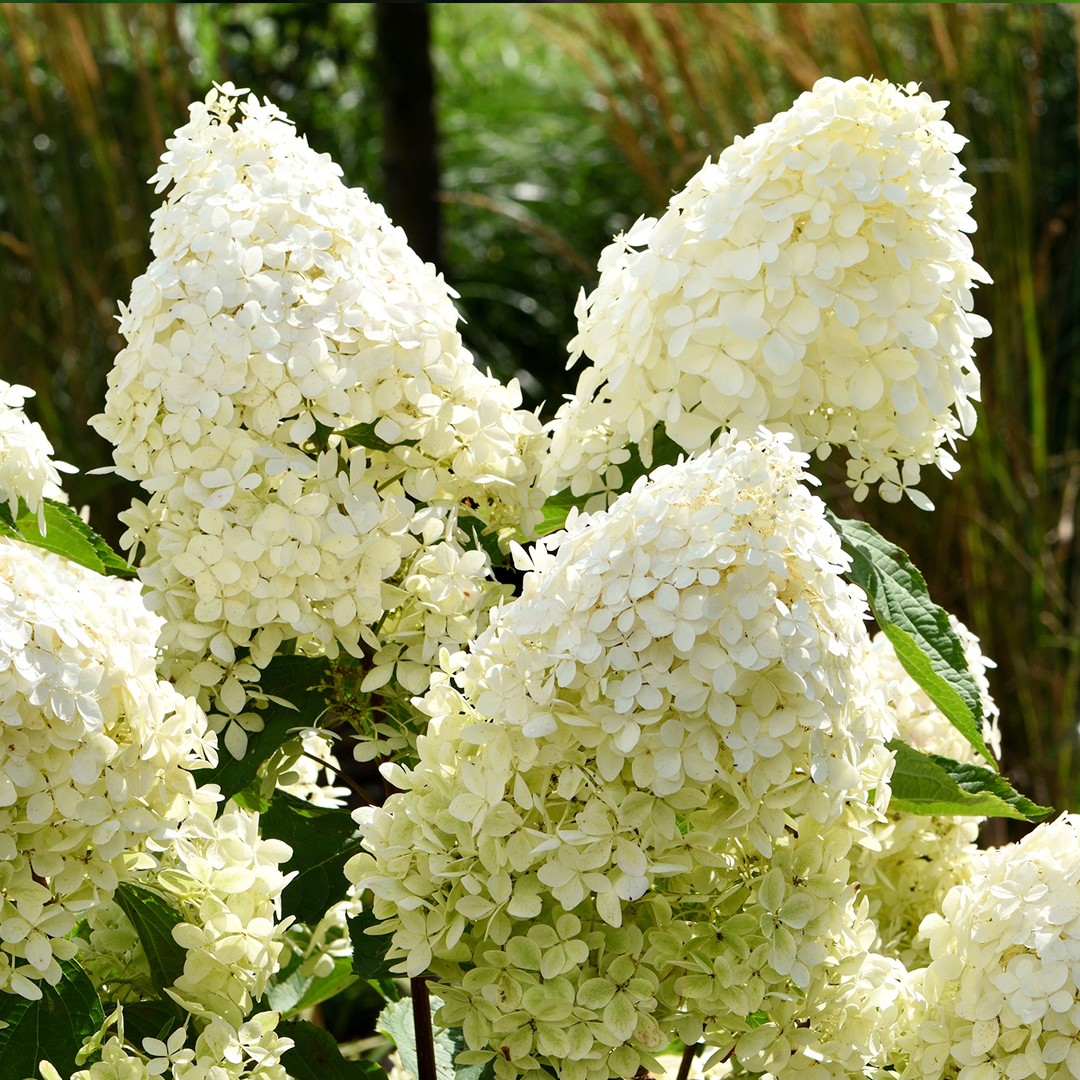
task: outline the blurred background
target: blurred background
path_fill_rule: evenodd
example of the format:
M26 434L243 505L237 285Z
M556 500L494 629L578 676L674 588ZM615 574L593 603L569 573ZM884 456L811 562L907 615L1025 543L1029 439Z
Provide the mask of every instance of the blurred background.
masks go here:
M857 512L910 552L938 601L969 624L998 665L991 684L1002 711L1006 770L1019 788L1041 803L1080 809L1077 737L1080 700L1080 543L1075 532L1080 460L1077 76L1079 6L1050 4L104 4L0 4L0 282L9 314L0 339L0 376L38 390L28 411L44 426L60 457L86 470L109 463L109 450L85 425L103 403L105 373L121 346L114 315L147 263L149 216L160 200L146 183L169 135L215 79L250 88L283 107L317 150L332 154L350 184L367 188L459 292L464 334L480 365L521 381L529 402L550 414L575 380L564 369L575 295L592 284L601 247L642 213L657 213L709 156L786 106L822 74L887 76L953 102L947 117L970 141L962 156L976 193L976 256L996 280L976 296L995 333L978 351L985 396L977 432L958 454L963 469L952 481L927 480L935 514L868 501ZM69 482L73 503L92 505L94 526L116 541L115 515L131 498L114 477L80 475ZM832 505L854 514L841 485L827 475Z

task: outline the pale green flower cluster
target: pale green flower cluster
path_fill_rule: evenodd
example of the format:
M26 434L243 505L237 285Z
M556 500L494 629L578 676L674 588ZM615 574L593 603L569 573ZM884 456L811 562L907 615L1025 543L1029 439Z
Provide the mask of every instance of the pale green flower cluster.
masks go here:
M929 959L927 941L917 933L924 917L938 910L948 889L967 880L980 855L976 843L981 818L933 817L887 812L885 820L871 826L871 837L853 853L853 872L878 929L878 949L900 958L909 969L923 966ZM885 634L877 634L865 661L867 678L885 698L900 739L919 750L971 764L981 763L976 751L905 672ZM982 655L978 638L953 616L949 621L964 647L966 661L980 694L984 718L983 739L994 754L1000 754L999 710L991 695L986 671L995 665Z
M851 843L875 817L864 777L887 770L887 723L858 675L868 647L862 595L839 577L846 560L817 500L801 483L806 456L791 452L785 437L762 432L754 441L726 438L717 450L655 473L603 512L578 518L519 560L529 568L520 597L492 613L490 626L423 699L431 720L415 771L392 767L385 775L402 792L362 820L366 853L347 864L349 878L371 892L403 972L438 976L442 1023L462 1026L474 1061L493 1059L497 1076L513 1077L548 1066L570 1080L603 1080L657 1067L654 1056L675 1038L722 1047L750 1071L817 1071L824 1057L835 1076L847 1076L881 1052L876 1001L892 1002L898 966L867 954L875 933L849 879Z
M362 191L343 186L338 166L309 147L279 110L227 85L211 92L172 139L153 180L170 194L154 216L151 266L135 283L119 324L127 342L110 375L105 411L91 422L113 445L118 472L141 483L150 497L127 512L125 546L143 548L140 571L151 606L165 618L166 671L181 690L215 709L227 749L239 757L262 720L248 706L248 692L283 641L309 652L380 652L379 663L413 692L426 688L426 674L440 646L461 647L478 630L490 583L487 557L472 548L472 532L489 528L504 538L537 522L541 495L534 485L543 438L537 417L520 409L520 391L479 373L460 340L451 290Z
M948 475L958 467L948 450L974 428L980 378L973 362L972 341L990 331L984 319L971 313L973 284L990 279L971 257L971 194L956 154L965 141L943 118L945 105L920 92L876 80L824 78L776 117L705 165L658 219L642 219L601 255L599 286L578 303L579 332L570 345L572 363L583 355L592 361L554 422L552 456L545 483L551 491L569 484L575 493L618 489L626 444L639 443L646 463L658 421L684 450L695 452L709 446L719 428L750 434L760 425L796 433L798 448L825 456L834 445L847 450L850 482L859 500L873 484L889 502L907 492L920 507L930 503L917 489L922 467L933 464Z

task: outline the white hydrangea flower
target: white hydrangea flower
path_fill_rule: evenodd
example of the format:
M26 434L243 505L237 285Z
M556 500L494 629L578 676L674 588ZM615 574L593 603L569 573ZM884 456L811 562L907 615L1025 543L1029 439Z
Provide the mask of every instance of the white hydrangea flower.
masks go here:
M292 857L291 847L278 840L259 837L259 814L231 805L216 818L200 813L191 814L171 833L169 846L148 878L186 917L173 931L173 937L187 952L183 974L167 992L191 1014L210 1020L221 1017L237 1027L264 992L272 975L278 970L284 935L291 919L281 920L281 892L290 879L278 866Z
M1080 1075L1080 979L1076 970L1080 933L1080 816L1067 814L1048 824L1041 825L1019 842L983 852L968 882L956 885L945 895L940 914L929 915L921 927L930 944L930 964L912 976L915 999L899 1044L908 1064L900 1075L911 1080L1006 1078L1073 1078Z
M61 488L60 472L77 472L73 466L53 459L53 447L39 425L28 418L23 410L24 401L35 394L30 388L0 380L0 503L6 503L12 516L16 516L20 497L30 511L38 513L39 527L44 529L44 498L50 498L65 501Z
M887 733L860 676L868 644L863 596L839 577L847 561L818 501L801 483L806 458L787 447L788 437L763 432L753 441L726 438L716 451L655 473L602 513L570 519L566 531L536 545L519 598L492 613L489 628L447 667L421 704L431 718L415 770L389 766L385 775L401 792L362 816L365 852L345 867L350 880L374 893L374 912L393 935L390 953L409 976L430 971L440 979L441 1023L463 1027L472 1063L493 1059L497 1076L513 1077L548 1064L569 1080L603 1080L659 1067L654 1056L676 1037L728 1048L750 1071L772 1070L795 1054L809 1072L827 1053L842 1062L835 1075L880 1056L874 993L891 1002L892 967L875 968L867 951L874 930L849 878L851 841L873 816L865 776L881 773ZM861 1033L840 1056L839 1048L854 1024Z
M933 817L887 812L883 821L872 825L865 845L853 853L853 873L870 905L870 913L878 928L878 949L899 957L909 969L928 963L927 942L917 934L922 918L939 909L943 896L952 886L967 881L979 855L976 843L981 817ZM864 664L867 681L885 698L885 707L900 739L919 750L975 765L983 761L965 737L953 726L903 668L888 638L881 632L875 636ZM982 654L978 638L952 615L950 623L963 644L965 657L982 699L984 741L997 757L1000 753L999 710L990 692L986 671L996 665ZM891 764L881 779L887 785Z
M917 488L922 467L933 464L948 475L958 467L949 450L973 431L980 378L973 362L973 340L990 332L985 320L971 313L973 284L990 280L972 258L971 186L962 181L957 152L965 142L944 119L944 103L880 80L825 78L783 112L704 166L659 219L643 219L602 253L598 287L578 304L579 333L570 344L571 363L583 355L592 361L553 424L552 454L544 482L549 491L569 484L577 495L619 485L618 449L638 442L648 463L653 429L661 421L679 446L692 453L709 446L719 428L749 434L760 425L795 432L799 448L825 456L834 445L847 449L849 482L860 500L874 484L889 502L907 492L920 507L930 503Z
M102 1045L101 1060L73 1074L70 1080L158 1080L161 1076L173 1080L290 1080L280 1057L294 1045L293 1040L275 1033L280 1014L261 1011L242 1024L234 1025L216 1017L199 1032L192 1048L186 1048L187 1030L181 1027L166 1039L150 1038L145 1040L141 1051L125 1043L121 1035L115 1035ZM46 1061L40 1066L44 1080L62 1080L55 1068Z
M61 977L57 960L73 957L77 946L68 934L87 911L111 899L119 881L128 878L148 850L164 847L170 823L217 796L197 792L191 769L217 761L213 738L198 706L156 675L158 619L144 608L136 584L107 578L39 548L0 537L0 913L0 989L32 998L40 996L37 980L54 983Z
M534 486L544 436L536 416L520 409L520 391L479 372L461 343L451 290L362 191L345 187L334 162L312 150L276 107L224 85L191 107L190 122L175 133L154 180L171 194L153 217L151 266L135 283L119 324L127 342L110 375L105 410L91 422L112 443L118 472L141 483L150 497L126 513L125 547L143 546L142 573L151 606L168 621L163 640L177 686L240 722L229 727L225 744L238 756L259 720L245 710L247 689L284 640L333 656L340 647L353 655L385 644L371 629L394 609L415 556L433 528L452 546L466 540L457 516L467 514L506 538L538 521L542 495ZM476 592L486 588L487 560L464 558ZM437 635L446 621L432 620L423 631Z
M284 744L265 769L268 783L278 790L324 808L339 808L345 806L350 793L349 788L334 783L341 772L334 749L332 733L310 728L293 741Z

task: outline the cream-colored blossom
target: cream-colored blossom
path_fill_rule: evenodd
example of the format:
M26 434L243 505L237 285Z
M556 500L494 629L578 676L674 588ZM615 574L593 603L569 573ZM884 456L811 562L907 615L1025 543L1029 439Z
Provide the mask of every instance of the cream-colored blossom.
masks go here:
M984 319L971 313L973 285L990 279L971 257L971 195L956 154L965 141L944 119L944 105L919 92L877 80L824 78L781 113L702 168L658 219L642 219L603 252L598 287L578 303L578 334L570 344L571 363L583 355L592 362L554 421L552 455L544 483L550 491L569 485L576 494L618 487L621 447L638 442L647 462L657 422L686 451L709 447L719 428L750 434L759 424L796 433L799 448L825 456L834 445L847 449L849 480L859 500L876 484L883 498L896 502L905 491L922 507L930 503L917 489L922 467L933 464L948 475L958 467L949 451L974 428L980 378L973 362L972 342L990 331Z
M448 544L454 582L466 563L474 595L489 586L487 560L463 554L471 528L458 514L505 537L536 522L541 495L534 486L543 434L535 416L520 409L520 390L480 373L461 344L451 290L362 191L345 187L335 163L312 150L278 109L229 86L213 90L170 141L154 181L170 194L153 218L151 266L134 283L119 325L127 341L110 375L105 410L91 422L113 445L118 472L141 483L149 497L126 513L125 547L142 547L141 570L151 606L163 616L167 671L179 687L231 719L224 744L237 756L261 721L247 706L247 691L284 640L310 652L357 654L394 643L372 629L403 602L418 551ZM407 668L445 644L461 644L443 616L409 632L433 635L427 646L399 645ZM427 682L413 671L413 691Z
M726 439L716 451L656 472L602 513L570 519L566 530L517 555L526 575L520 596L492 613L489 628L446 668L421 705L431 718L415 770L393 767L385 774L401 792L361 817L366 853L347 864L349 879L369 890L402 972L438 976L442 1023L462 1027L473 1064L492 1059L497 1076L510 1078L546 1065L570 1080L604 1080L658 1067L654 1056L675 1038L726 1048L750 1071L813 1070L825 1055L835 1060L831 1075L847 1076L884 1052L875 1024L897 978L888 962L876 969L866 951L875 934L850 878L849 849L873 816L865 776L884 769L886 726L861 678L867 642L863 596L839 577L846 561L821 505L801 483L805 457L789 450L786 437L762 432L755 440Z
M853 852L853 873L870 905L870 913L878 929L878 947L913 968L924 965L929 958L926 940L917 933L924 917L939 909L944 894L954 885L967 881L979 857L976 841L981 817L927 817L888 811L882 821L872 825L865 845ZM919 750L971 764L983 763L979 754L903 669L888 638L881 632L874 638L865 662L866 679L884 699L884 708L896 728L897 737ZM962 643L968 667L980 694L983 716L983 739L996 756L1000 753L999 709L991 695L986 671L996 665L981 654L978 638L953 616L950 623ZM887 784L892 764L880 780Z
M65 500L61 489L60 472L75 472L74 466L53 459L53 447L39 425L29 420L23 409L25 399L34 396L34 391L24 386L0 381L0 503L5 503L13 517L17 514L19 499L23 501L29 510L38 514L39 527L44 528L44 498Z
M1041 825L1019 842L981 853L968 881L955 886L945 895L940 912L928 916L921 929L929 942L930 964L911 976L913 1003L904 1021L900 1049L907 1066L900 1073L907 1080L976 1080L1000 1077L1063 1080L1080 1075L1080 983L1076 970L1080 935L1080 817L1068 813L1052 823Z
M197 705L156 675L158 620L143 607L136 584L102 576L56 555L14 540L0 539L0 916L0 988L29 997L39 996L38 979L54 983L61 977L57 960L73 957L77 946L69 934L85 912L107 901L148 851L164 846L170 824L216 796L197 793L191 768L217 761L212 738Z

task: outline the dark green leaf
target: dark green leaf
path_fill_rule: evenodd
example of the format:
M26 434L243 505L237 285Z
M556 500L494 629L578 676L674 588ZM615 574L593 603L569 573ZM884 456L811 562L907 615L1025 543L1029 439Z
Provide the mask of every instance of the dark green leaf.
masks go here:
M123 1005L123 1015L125 1039L130 1045L141 1046L145 1038L156 1038L166 1042L169 1035L184 1025L187 1016L176 1003L170 999L152 999Z
M358 424L348 428L333 433L341 437L348 445L361 447L371 450L389 452L396 446L415 446L419 441L415 439L401 440L396 443L390 443L375 434L375 423Z
M281 1061L291 1080L386 1080L386 1073L377 1065L369 1061L349 1061L343 1057L334 1038L326 1031L307 1021L299 1020L289 1020L278 1024L277 1033L293 1040L294 1046L282 1055Z
M352 971L363 979L370 980L389 980L393 978L389 963L385 957L392 938L392 934L369 934L365 932L369 927L378 926L378 921L373 915L369 907L365 906L358 916L348 918L347 923L353 947Z
M938 755L925 754L895 739L888 746L896 753L896 764L890 784L892 792L889 809L924 815L962 815L1011 818L1019 820L1039 821L1054 813L1052 809L1038 806L1016 791L1001 775L981 766L960 763Z
M288 702L296 708L291 708L271 699L264 708L258 710L264 725L262 730L249 735L247 749L243 759L234 759L224 749L216 768L201 770L195 774L200 784L218 784L226 800L241 791L254 780L260 766L284 743L292 737L288 732L296 727L314 727L327 706L324 695L314 690L325 679L329 663L327 659L296 656L276 656L263 672L258 687L263 693Z
M114 896L135 929L148 960L152 982L159 994L174 985L183 973L186 951L172 938L172 929L184 921L183 916L157 895L142 887L129 883L120 883Z
M303 973L305 959L299 955L294 955L287 966L279 971L266 991L265 1000L267 1008L289 1018L341 992L357 980L351 969L351 961L349 957L336 958L332 971L324 976Z
M293 848L293 856L283 868L285 872L297 871L297 875L286 887L282 895L283 915L294 915L299 921L310 924L317 923L330 906L345 898L349 884L344 874L344 863L361 849L359 834L348 810L317 807L290 794L277 791L263 815L260 824L263 837L281 839Z
M827 518L838 533L845 551L853 558L849 577L865 591L875 620L890 640L904 669L987 762L996 770L996 765L982 735L982 706L978 687L969 669L960 639L951 626L947 613L930 599L923 577L900 548L890 543L864 522L840 519L827 510Z
M77 1069L76 1057L84 1042L99 1030L104 1021L103 1009L90 979L75 961L60 961L62 976L55 988L41 981L42 999L32 1002L13 994L0 994L0 1033L0 1077L10 1080L38 1077L38 1062L48 1059L62 1076L69 1076Z
M619 467L622 475L622 491L627 491L637 479L650 473L660 466L674 464L681 456L685 456L686 451L667 435L665 425L661 422L656 425L653 432L651 464L646 466L642 460L639 447L635 444L629 445L630 458Z
M4 536L16 539L22 539L20 532L16 526L9 507L6 502L0 502L0 536Z
M459 515L458 524L468 539L466 546L478 550L482 550L487 553L492 566L500 566L506 562L506 556L500 549L497 538L494 533L487 531L487 526L480 518L470 515Z

